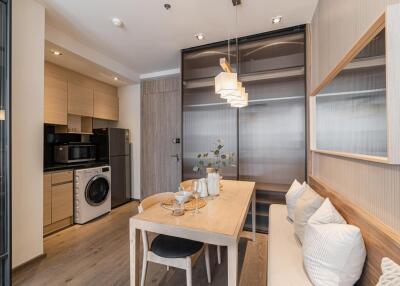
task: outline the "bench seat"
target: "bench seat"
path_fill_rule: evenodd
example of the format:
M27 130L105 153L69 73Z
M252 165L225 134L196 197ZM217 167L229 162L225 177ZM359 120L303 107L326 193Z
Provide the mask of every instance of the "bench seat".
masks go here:
M305 271L303 264L302 251L301 244L295 236L293 224L287 219L287 210L286 205L271 205L269 211L269 223L268 246L268 286L283 286L287 285L306 286L312 286L312 285Z

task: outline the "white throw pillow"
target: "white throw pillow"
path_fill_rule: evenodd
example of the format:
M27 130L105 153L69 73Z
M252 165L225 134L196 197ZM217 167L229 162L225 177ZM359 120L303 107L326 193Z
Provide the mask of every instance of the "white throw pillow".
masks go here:
M306 229L303 245L303 256L305 269L312 283L316 286L347 286L354 285L360 277L362 272L366 256L366 252L364 242L359 228L347 224L327 198L321 207L309 220Z
M400 285L400 266L385 256L382 260L381 266L382 270L382 274L378 282L377 286L395 286Z
M286 195L285 194L287 209L288 217L292 222L294 219L294 211L296 203L298 199L302 194L305 190L305 182L301 184L295 179L292 184Z
M305 228L309 219L321 205L324 199L319 195L310 187L307 185L305 186L306 190L303 193L298 199L295 206L294 219L294 225L295 233L302 244L303 241Z
M329 198L326 198L322 204L310 218L308 221L308 224L326 224L330 223L343 224L348 224L345 220L336 209L332 204Z

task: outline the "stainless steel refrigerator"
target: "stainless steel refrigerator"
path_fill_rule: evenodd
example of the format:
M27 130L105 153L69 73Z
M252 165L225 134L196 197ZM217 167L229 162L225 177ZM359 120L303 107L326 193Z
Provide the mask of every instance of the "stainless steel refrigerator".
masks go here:
M112 208L119 206L131 200L131 156L129 138L129 129L113 128L103 128L101 129L95 129L92 140L97 146L97 161L108 163L111 167L111 200Z

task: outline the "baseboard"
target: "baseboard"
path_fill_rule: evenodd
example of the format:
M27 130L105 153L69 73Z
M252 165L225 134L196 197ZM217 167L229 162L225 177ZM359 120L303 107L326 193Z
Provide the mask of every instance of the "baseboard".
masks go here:
M31 264L43 259L47 256L46 253L43 253L39 255L21 264L17 266L12 269L12 274L17 271Z

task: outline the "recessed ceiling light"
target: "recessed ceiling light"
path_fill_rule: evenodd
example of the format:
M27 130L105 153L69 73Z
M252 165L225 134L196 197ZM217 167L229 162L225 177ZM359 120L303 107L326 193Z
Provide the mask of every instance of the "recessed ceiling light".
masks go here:
M60 51L54 50L49 51L54 55L59 56L63 55Z
M117 27L122 27L123 25L123 21L121 19L114 17L115 18L111 18L113 19L111 20L113 24Z
M282 16L276 16L272 18L272 22L273 24L277 24L281 22L282 20Z
M117 81L120 79L116 76L112 78L116 81Z
M194 35L196 36L195 37L199 40L203 40L205 37L203 33L198 33Z

